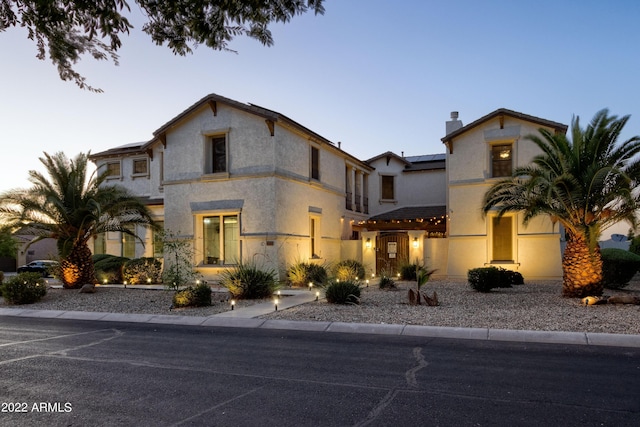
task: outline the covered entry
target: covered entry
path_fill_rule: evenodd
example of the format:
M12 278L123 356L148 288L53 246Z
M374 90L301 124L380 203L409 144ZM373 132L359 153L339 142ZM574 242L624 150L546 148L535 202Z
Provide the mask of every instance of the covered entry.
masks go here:
M375 269L376 274L386 273L394 276L399 272L399 268L403 263L416 261L423 262L425 255L425 237L430 239L446 237L447 227L447 218L445 206L429 206L427 207L407 207L374 216L358 224L363 227L364 245L363 259L372 267L375 259ZM375 247L367 242L368 238L372 240L375 233Z
M400 266L404 263L408 262L409 258L409 238L407 232L382 232L376 239L376 274L380 274L383 272L391 276L395 276L399 270Z

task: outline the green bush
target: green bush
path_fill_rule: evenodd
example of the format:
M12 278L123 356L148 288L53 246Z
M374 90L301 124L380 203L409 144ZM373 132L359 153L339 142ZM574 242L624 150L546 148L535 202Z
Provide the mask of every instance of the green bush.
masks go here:
M177 308L182 307L197 307L210 306L212 302L212 290L208 284L201 283L195 286L190 286L182 290L176 292L173 297L173 306Z
M325 290L325 295L328 302L338 304L359 304L359 301L361 293L361 289L358 283L346 280L348 281L338 281L329 283Z
M275 271L271 269L263 270L252 264L240 264L234 268L225 270L222 274L222 279L221 284L226 287L233 297L239 299L259 299L271 297L273 293L278 287Z
M35 303L45 296L47 292L46 283L41 274L33 272L34 273L21 273L11 278L1 285L1 293L6 303L15 305Z
M365 276L365 269L363 265L359 262L355 260L348 260L350 259L341 261L334 266L333 273L334 277L338 280L343 281L362 280Z
M96 255L93 255L92 260L93 259L96 278L100 284L105 282L109 283L123 283L124 280L123 275L123 270L124 264L130 259L128 258L105 254L100 254Z
M397 289L397 286L395 281L391 278L385 275L384 275L380 277L379 286L380 289Z
M484 267L480 268L470 269L468 272L468 282L473 289L479 292L489 292L494 288L509 288L513 285L524 284L523 276L518 272L516 272L502 268L492 267Z
M128 283L132 284L159 283L161 277L162 265L160 261L154 258L146 257L141 258L137 258L126 261L123 266L123 279Z
M326 269L323 265L301 262L297 262L289 267L287 271L287 280L290 286L307 287L310 282L317 286L321 285L328 280L328 274Z
M413 263L402 263L399 268L400 275L402 280L409 281L417 281L417 275L418 271L425 269L423 265L416 261Z
M471 287L476 291L485 293L490 292L492 288L497 287L500 281L500 272L498 268L494 267L484 267L480 268L470 269L468 272L468 281Z
M620 289L626 287L637 272L640 267L640 255L622 249L612 248L606 248L601 250L603 265L602 271L603 275L603 286L609 289Z
M636 236L632 238L630 243L629 252L633 253L637 255L640 255L640 236Z

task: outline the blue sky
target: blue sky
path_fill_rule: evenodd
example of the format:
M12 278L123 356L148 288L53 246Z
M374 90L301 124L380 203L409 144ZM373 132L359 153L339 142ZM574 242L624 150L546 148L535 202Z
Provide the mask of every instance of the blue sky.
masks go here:
M91 84L105 90L101 95L78 89L72 82L62 82L50 62L37 60L35 46L21 29L12 28L0 34L2 61L0 116L3 166L0 170L0 191L26 186L28 169L42 170L38 158L44 152L64 151L69 156L149 139L153 131L209 92L276 110L334 142L342 141L342 149L364 160L386 151L415 155L445 152L441 140L451 111L458 111L464 125L501 107L568 124L577 114L585 125L599 109L608 108L615 115L631 115L624 137L640 134L640 55L639 2L575 0L537 1L326 0L324 16L302 15L288 24L271 26L276 45L268 49L253 39L237 38L231 45L239 54L213 51L201 46L189 57L174 56L168 48L156 46L140 29L144 20L132 2L132 21L136 27L123 41L119 66L86 58L76 66Z

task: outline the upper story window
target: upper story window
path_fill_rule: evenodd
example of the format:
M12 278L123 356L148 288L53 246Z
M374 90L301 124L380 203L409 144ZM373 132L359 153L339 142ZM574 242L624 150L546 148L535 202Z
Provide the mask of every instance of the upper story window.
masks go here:
M108 162L106 165L107 169L106 173L109 178L120 178L121 176L121 165L119 161L115 162Z
M320 153L318 148L316 147L311 147L311 173L310 175L312 179L319 180L320 178Z
M213 167L212 172L215 173L227 172L227 161L226 138L224 137L216 137L212 139L212 165Z
M393 175L381 175L381 200L395 200L395 180Z
M144 159L134 159L133 162L133 175L148 175L148 161L145 157Z
M210 174L226 173L228 170L228 152L227 139L226 135L218 135L207 138L205 150L206 156L205 169L205 173Z
M495 145L491 146L491 160L492 164L491 175L493 177L507 177L512 175L512 160L513 148L512 144L504 144L502 145Z

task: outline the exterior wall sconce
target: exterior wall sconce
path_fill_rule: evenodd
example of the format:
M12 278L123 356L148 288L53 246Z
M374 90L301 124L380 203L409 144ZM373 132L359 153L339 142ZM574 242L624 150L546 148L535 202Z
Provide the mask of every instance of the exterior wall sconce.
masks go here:
M372 245L371 239L369 238L368 237L365 243L365 247L368 249L371 249Z
M419 242L417 237L414 237L413 242L413 246L414 248L418 248L419 246Z

